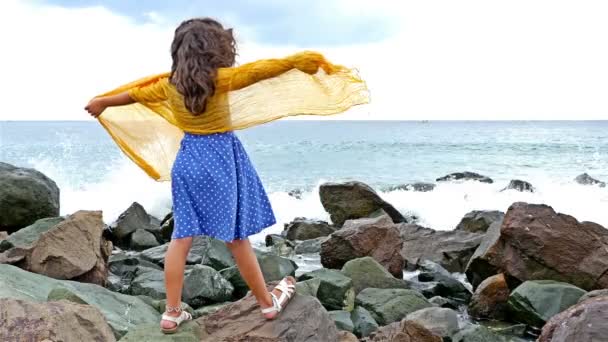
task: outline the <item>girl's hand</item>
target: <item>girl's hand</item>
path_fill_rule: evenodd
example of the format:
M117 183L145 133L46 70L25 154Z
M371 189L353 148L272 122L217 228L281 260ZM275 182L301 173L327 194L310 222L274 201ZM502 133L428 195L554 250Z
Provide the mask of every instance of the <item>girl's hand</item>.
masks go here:
M90 100L85 109L89 114L95 118L96 118L108 107L105 103L102 98L93 98L95 99Z

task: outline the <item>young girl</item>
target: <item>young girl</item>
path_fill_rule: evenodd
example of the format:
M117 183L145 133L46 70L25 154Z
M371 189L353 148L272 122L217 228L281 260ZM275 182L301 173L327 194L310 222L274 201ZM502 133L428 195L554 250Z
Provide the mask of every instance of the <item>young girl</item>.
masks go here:
M126 155L156 180L171 180L174 222L174 230L165 258L166 312L162 315L161 328L164 333L174 333L180 324L192 317L180 306L186 259L194 236L207 235L226 242L244 279L259 303L263 316L273 320L289 302L295 291L295 278L287 277L280 281L273 291L269 292L248 237L276 223L266 192L241 143L233 131L293 115L305 114L326 115L341 112L355 105L369 102L366 86L352 70L329 63L318 53L304 52L281 59L262 60L234 68L236 46L231 29L226 30L215 19L189 19L176 28L171 50L173 62L171 72L138 80L91 100L85 109L99 121Z

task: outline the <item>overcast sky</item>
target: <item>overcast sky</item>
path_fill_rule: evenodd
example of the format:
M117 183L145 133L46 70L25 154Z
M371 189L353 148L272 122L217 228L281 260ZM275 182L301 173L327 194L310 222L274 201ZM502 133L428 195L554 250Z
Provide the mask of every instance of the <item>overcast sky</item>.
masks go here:
M31 1L1 0L0 5L0 69L3 104L0 114L1 120L89 120L82 108L91 97L139 77L170 69L169 47L173 30L180 21L195 16L212 16L235 28L240 48L239 62L286 55L302 49L318 49L334 62L358 68L372 91L372 104L333 118L340 119L449 120L608 119L608 1L570 0L455 1L451 0L400 1L382 0L254 0L206 1L63 0Z

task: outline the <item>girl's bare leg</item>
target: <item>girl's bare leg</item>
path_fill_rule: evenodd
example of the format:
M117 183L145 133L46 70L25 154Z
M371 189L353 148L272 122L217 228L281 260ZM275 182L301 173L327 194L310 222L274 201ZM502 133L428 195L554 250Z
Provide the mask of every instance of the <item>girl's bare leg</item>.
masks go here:
M186 259L192 244L192 237L187 238L177 239L172 239L165 256L165 264L164 268L165 276L165 282L167 297L167 306L172 307L177 307L181 305L181 298L184 279L184 275ZM170 321L162 320L161 325L164 329L169 329L175 327L176 323ZM182 312L167 312L165 313L171 316L178 317Z
M273 307L272 299L267 289L265 281L260 267L253 249L248 239L244 239L242 240L235 240L226 244L231 251L236 262L241 275L256 298L261 308ZM267 318L273 318L277 315L277 311L263 315ZM280 296L281 292L278 290L274 290L275 295ZM295 280L291 278L290 282L295 285Z

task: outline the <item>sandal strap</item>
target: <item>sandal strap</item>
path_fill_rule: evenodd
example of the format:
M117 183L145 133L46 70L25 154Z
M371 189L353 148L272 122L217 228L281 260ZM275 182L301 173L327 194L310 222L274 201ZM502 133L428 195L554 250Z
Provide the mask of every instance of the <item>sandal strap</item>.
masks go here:
M165 314L162 315L162 320L165 320L173 322L179 325L184 321L191 320L192 318L191 314L186 311L182 311L180 315L181 316L176 317Z
M273 306L261 310L262 313L264 314L274 312L279 312L281 311L281 307L275 294L271 292L270 294L272 299Z

